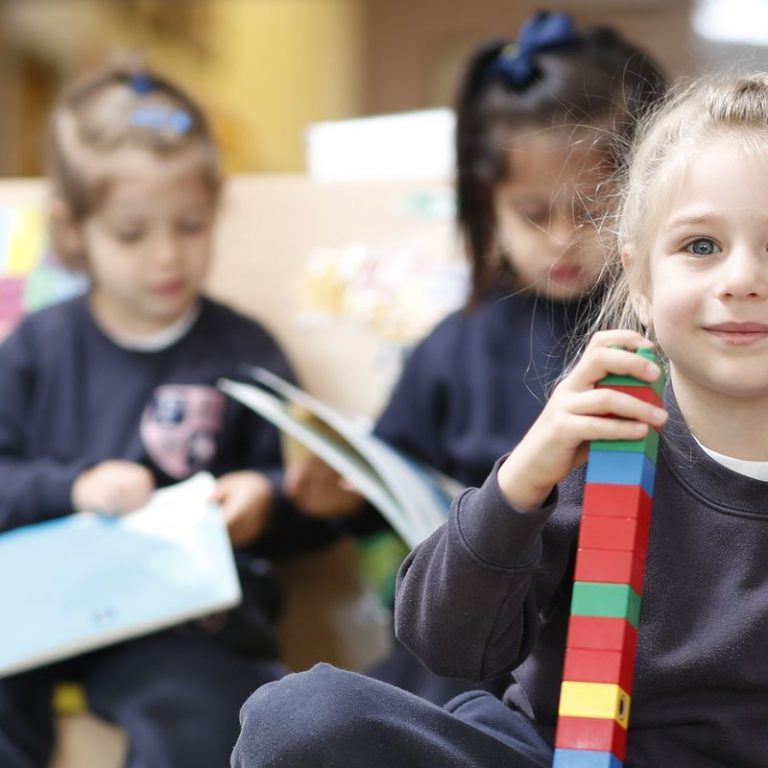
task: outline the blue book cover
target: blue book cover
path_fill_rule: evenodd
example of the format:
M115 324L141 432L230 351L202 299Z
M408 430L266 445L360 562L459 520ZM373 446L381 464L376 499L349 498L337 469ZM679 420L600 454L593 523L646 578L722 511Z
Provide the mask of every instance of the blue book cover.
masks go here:
M202 473L179 484L156 492L146 507L121 517L106 517L86 512L16 529L0 535L0 614L3 620L0 635L0 676L8 675L197 618L239 604L241 596L231 545L218 506L208 501L215 482L211 475Z

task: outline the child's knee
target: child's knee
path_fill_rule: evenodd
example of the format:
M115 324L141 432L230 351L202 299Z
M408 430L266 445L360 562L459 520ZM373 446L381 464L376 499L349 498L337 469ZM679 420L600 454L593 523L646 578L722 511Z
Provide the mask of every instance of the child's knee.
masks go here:
M314 765L313 760L326 751L332 753L351 738L357 738L365 729L365 722L369 719L371 702L377 697L367 688L379 685L374 681L357 674L338 669L327 664L319 664L308 671L289 675L279 681L265 685L253 693L241 710L241 732L233 760L233 765L254 766L267 766L278 754L283 759L290 757L292 765Z

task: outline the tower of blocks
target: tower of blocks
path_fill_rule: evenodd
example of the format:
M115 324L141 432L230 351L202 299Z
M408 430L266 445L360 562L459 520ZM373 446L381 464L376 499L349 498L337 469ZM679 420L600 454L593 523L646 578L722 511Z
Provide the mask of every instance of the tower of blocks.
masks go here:
M555 742L553 768L622 768L625 754L637 633L640 612L659 436L655 429L650 428L643 439L632 441L593 441L590 446L574 576L574 584L567 638ZM661 406L664 384L663 375L651 384L629 377L611 375L600 381L597 386L616 389ZM636 353L658 363L652 348L640 348Z

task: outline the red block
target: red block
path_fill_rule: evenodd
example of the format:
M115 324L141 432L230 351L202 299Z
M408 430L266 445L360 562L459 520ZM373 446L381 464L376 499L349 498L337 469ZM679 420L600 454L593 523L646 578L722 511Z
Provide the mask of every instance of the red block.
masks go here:
M588 514L581 517L578 545L582 549L632 551L639 553L646 553L648 544L649 518L643 515L633 518L605 517Z
M597 384L595 388L608 388L628 394L656 406L661 407L662 403L661 398L652 388L643 386L620 386Z
M634 626L622 618L581 616L571 615L569 619L568 632L566 644L567 648L577 648L599 650L610 650L628 653L635 657L637 632Z
M628 551L578 549L573 581L624 584L630 585L638 595L642 596L645 568L645 552L639 553Z
M620 485L596 483L586 483L584 490L584 495L582 508L584 516L599 516L648 519L651 512L651 499L642 489L640 485Z
M595 650L574 648L566 648L565 658L562 679L570 681L604 683L612 683L620 685L627 693L631 693L635 654L622 651Z
M568 717L561 715L558 719L555 737L555 748L580 749L609 752L622 762L625 757L627 732L615 719Z

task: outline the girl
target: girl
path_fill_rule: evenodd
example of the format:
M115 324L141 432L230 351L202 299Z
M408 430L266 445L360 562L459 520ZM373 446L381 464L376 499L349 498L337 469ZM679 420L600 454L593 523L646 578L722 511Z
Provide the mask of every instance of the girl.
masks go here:
M597 333L520 444L497 466L481 488L466 491L455 502L449 522L409 556L399 575L397 627L401 638L437 671L480 678L514 669L514 680L502 703L483 693L460 695L444 711L376 682L321 667L256 694L246 706L234 766L277 766L276 748L291 766L320 766L332 754L334 766L549 766L570 599L587 442L596 439L637 439L662 425L637 653L626 766L647 768L674 765L683 768L763 767L768 746L768 663L765 652L766 581L768 446L768 203L768 75L694 85L668 101L643 132L633 152L621 201L612 285L604 307L604 322L625 328ZM649 343L637 329L651 333L668 362L670 381L663 409L594 384L607 374L629 375L650 383L660 374L657 366L630 352ZM312 723L287 739L284 707L290 702L291 717ZM268 745L255 737L269 731Z
M472 282L466 308L443 321L410 355L399 382L377 424L376 433L387 442L469 486L480 485L498 457L521 439L540 411L549 387L562 370L569 334L589 309L604 266L596 225L603 218L596 194L616 170L621 156L609 140L617 133L619 150L629 142L638 116L664 91L664 78L650 58L607 28L576 30L566 14L535 14L521 30L517 43L504 39L479 46L469 60L459 95L457 113L457 175L458 225L472 269ZM370 673L442 704L469 685L465 682L441 680L427 673L408 652L396 645L394 653ZM288 471L289 493L306 508L316 508L321 500L315 483ZM344 504L328 502L331 510Z
M237 376L243 364L262 364L282 375L292 375L282 352L264 328L201 295L211 253L213 227L221 183L215 145L205 116L191 99L171 83L150 73L109 70L82 81L66 93L52 114L50 137L53 237L63 262L86 269L91 281L89 294L29 316L0 347L0 531L88 509L120 515L145 503L153 490L206 468L219 478L214 496L221 506L238 559L245 601L240 609L193 626L170 630L0 681L0 764L8 768L45 767L52 751L51 687L61 678L82 680L93 711L125 727L130 741L129 764L138 768L209 767L226 763L237 734L237 710L252 688L281 675L272 627L277 608L276 586L262 557L328 540L326 525L305 520L279 497L280 457L276 431L223 397L213 386L220 376Z

